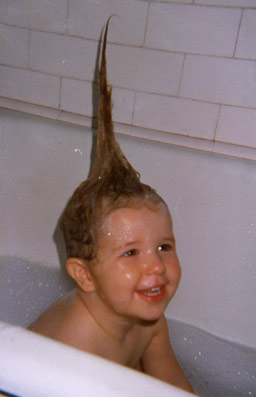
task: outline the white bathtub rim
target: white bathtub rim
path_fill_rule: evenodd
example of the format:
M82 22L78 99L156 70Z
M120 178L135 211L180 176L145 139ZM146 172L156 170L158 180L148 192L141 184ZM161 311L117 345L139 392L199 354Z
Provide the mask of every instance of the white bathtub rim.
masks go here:
M65 397L74 395L78 397L91 396L117 397L121 395L125 397L143 396L163 396L183 397L192 395L154 378L91 354L87 353L34 333L21 327L0 322L0 390L20 396L33 397L47 397L52 396Z

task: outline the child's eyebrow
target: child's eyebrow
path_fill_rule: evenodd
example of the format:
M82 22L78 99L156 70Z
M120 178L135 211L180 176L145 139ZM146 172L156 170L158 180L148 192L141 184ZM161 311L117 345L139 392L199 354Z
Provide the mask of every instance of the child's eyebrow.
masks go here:
M113 249L117 251L121 249L126 249L126 248L131 246L135 246L141 243L141 241L137 240L133 240L135 241L129 241L124 244L121 243ZM161 242L168 242L175 243L175 239L174 236L169 237L171 236L165 237L167 236L163 236L158 240L160 245Z
M116 251L122 249L126 249L128 247L137 245L140 242L138 241L128 241L128 242L124 244L120 244L117 246L115 248Z
M170 236L172 237L163 237L159 240L161 244L161 241L165 242L163 243L169 242L173 244L175 244L175 240L174 236Z

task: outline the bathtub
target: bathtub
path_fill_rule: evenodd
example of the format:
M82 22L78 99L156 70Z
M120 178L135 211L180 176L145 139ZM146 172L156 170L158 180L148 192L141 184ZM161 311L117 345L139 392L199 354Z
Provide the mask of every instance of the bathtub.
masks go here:
M63 242L58 226L60 214L75 187L86 178L90 164L92 137L91 129L2 109L0 113L1 120L0 183L0 323L0 391L20 396L37 396L104 395L109 396L122 395L186 395L186 393L142 374L29 332L24 328L31 322L52 302L75 286L64 271L65 257ZM255 285L256 277L255 254L256 220L255 201L256 191L255 162L229 158L127 137L119 137L125 153L134 166L141 172L143 181L154 186L167 201L173 216L179 256L183 269L183 278L178 292L166 311L171 340L177 357L186 375L199 396L223 397L256 396L256 340ZM224 222L220 227L216 220L225 222L235 218L235 228ZM155 162L145 162L146 157L155 158Z
M22 258L8 257L1 257L0 263L0 390L20 396L35 396L39 397L81 395L97 396L145 396L152 395L175 396L190 395L177 389L149 377L89 354L85 353L35 334L24 329L44 310L54 301L74 287L73 283L66 274L46 264L37 264ZM168 319L169 331L175 353L186 375L200 396L221 397L256 396L256 350L249 349L243 346L225 341L190 325Z
M38 265L22 258L2 257L0 261L0 353L0 392L18 396L30 397L69 396L136 396L160 395L167 396L185 396L189 394L158 380L91 354L86 353L33 333L24 329L31 321L35 320L41 311L54 301L74 287L70 279L61 272L46 265Z

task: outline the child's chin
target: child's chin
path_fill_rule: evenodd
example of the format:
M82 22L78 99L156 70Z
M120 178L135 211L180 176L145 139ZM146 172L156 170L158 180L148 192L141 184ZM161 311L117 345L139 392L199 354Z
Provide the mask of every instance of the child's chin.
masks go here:
M157 313L153 313L148 315L144 315L143 318L144 321L149 322L154 322L158 321L161 317L163 315L164 311L160 311Z
M151 309L153 310L144 313L145 319L146 317L148 321L155 321L159 320L159 318L163 315L167 305L164 304L160 306L162 307L155 308L155 310Z

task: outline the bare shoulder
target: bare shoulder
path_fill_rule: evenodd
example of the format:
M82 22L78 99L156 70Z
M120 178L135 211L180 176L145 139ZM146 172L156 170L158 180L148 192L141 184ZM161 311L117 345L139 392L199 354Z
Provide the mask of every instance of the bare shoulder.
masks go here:
M170 342L167 323L163 314L160 319L156 322L152 328L152 337L150 342L144 352L142 359L142 363L145 373L146 373L180 388L193 393L193 389L187 380L176 358Z
M80 304L79 299L78 300L76 290L74 290L56 302L51 306L45 312L41 314L39 318L28 327L29 330L72 346L82 350L90 351L89 346L92 347L92 343L95 339L95 335L92 336L91 328L89 323L89 319Z
M69 293L55 302L38 317L33 323L29 325L28 329L35 332L54 338L54 334L56 329L61 325L63 325L64 320L65 320L68 309L74 300L74 296L75 292L73 291Z

